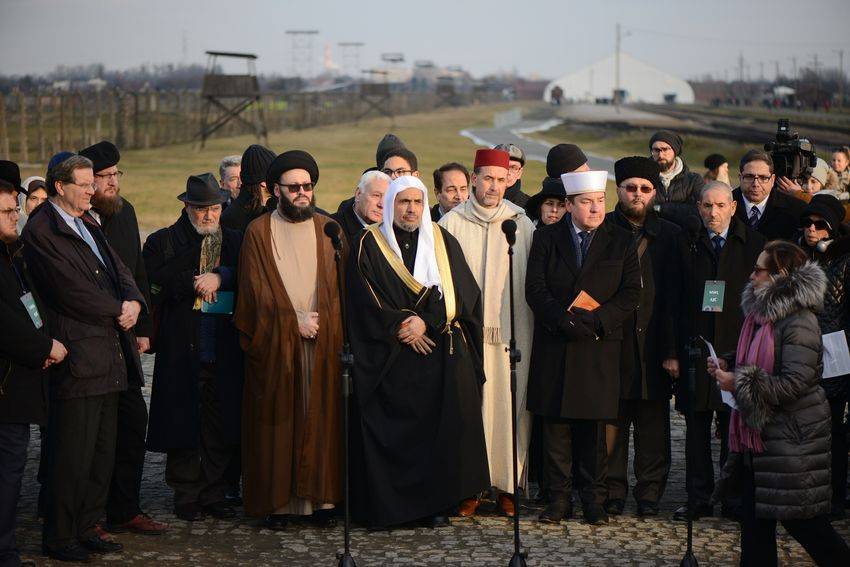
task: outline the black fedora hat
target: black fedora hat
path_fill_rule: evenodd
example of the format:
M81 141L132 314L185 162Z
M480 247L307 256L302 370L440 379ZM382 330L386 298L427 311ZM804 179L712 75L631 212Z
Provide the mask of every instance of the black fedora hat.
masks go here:
M189 176L186 187L186 191L177 197L182 202L195 206L208 206L225 203L230 196L229 192L221 190L219 185L212 173L204 173L202 174Z
M540 207L547 198L557 198L562 200L566 200L566 192L563 184L560 178L545 177L543 181L541 191L529 198L525 207L526 213L532 220L536 220L540 218Z

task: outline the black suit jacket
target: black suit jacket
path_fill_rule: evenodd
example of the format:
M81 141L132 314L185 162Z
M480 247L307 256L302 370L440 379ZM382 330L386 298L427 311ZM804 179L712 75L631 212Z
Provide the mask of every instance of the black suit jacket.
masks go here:
M353 205L353 198L342 201L336 213L328 215L340 225L345 236L347 242L351 243L359 241L358 235L364 227L354 212Z
M535 316L534 338L530 362L528 393L528 410L543 416L579 419L613 419L617 417L620 391L620 350L623 337L623 324L637 306L640 292L640 267L631 234L607 221L596 230L581 270L577 266L571 217L566 214L560 222L538 228L534 234L526 272L526 299ZM601 326L601 336L577 341L567 339L563 332L566 324L566 310L582 289L602 305L593 312Z
M147 305L130 272L109 244L96 221L86 213L82 218L95 241L106 264L105 268L82 238L64 221L51 203L47 201L30 216L22 235L24 257L35 288L45 305L46 319L53 335L68 348L69 353L65 361L52 369L52 395L59 399L78 398L126 390L128 374L136 374L132 380L141 382L141 365L133 331L122 331L116 321L124 301L138 301L145 313Z
M798 230L800 217L807 204L792 196L785 194L775 188L770 193L763 213L758 224L755 228L756 232L764 236L767 241L778 239L791 240ZM750 212L746 208L740 187L734 190L733 194L737 204L735 216L747 225Z
M685 407L688 363L686 348L689 339L703 337L713 343L718 356L736 350L744 316L740 305L741 295L755 263L765 244L765 238L737 218L733 217L725 244L719 256L715 255L713 245L705 228L701 229L695 242L685 231L678 236L678 263L681 267L677 285L678 340L680 355L680 378L677 383L677 408L684 412ZM722 403L715 380L707 374L705 361L708 354L707 348L701 340L696 341L701 353L696 365L696 411L729 409ZM722 313L704 312L702 308L706 280L720 280L725 282L724 306Z

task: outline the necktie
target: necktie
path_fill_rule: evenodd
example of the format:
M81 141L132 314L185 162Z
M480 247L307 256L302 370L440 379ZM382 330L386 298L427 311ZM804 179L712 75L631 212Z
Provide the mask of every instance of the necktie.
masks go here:
M587 254L591 240L591 233L588 231L581 231L579 232L581 255L581 259L582 265L587 256Z
M760 211L756 206L752 206L751 211L749 218L749 227L754 228L757 226L760 219Z
M97 257L103 266L107 266L92 236L80 218L75 218L74 222L80 235Z
M716 255L719 256L725 242L725 238L718 234L711 238L714 245L714 250Z

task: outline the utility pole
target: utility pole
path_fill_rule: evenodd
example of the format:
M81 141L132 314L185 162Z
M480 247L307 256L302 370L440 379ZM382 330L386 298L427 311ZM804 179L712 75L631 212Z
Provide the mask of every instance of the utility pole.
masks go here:
M843 109L844 103L845 81L843 62L844 49L834 50L839 54L839 93L840 99L839 104Z
M813 60L813 66L815 75L816 87L816 92L815 99L819 104L821 95L820 89L821 85L820 84L820 66L818 57L817 53L812 54Z
M760 81L763 82L765 81L764 68L764 62L760 60L759 64L760 72Z
M621 40L621 26L619 22L616 25L615 50L615 81L614 104L618 106L620 102L619 97L621 87L620 80L620 62Z
M744 81L744 62L743 53L741 52L740 51L738 61L739 81L742 82Z
M775 66L775 82L778 82L780 77L780 71L779 62L778 60L774 60L773 62Z

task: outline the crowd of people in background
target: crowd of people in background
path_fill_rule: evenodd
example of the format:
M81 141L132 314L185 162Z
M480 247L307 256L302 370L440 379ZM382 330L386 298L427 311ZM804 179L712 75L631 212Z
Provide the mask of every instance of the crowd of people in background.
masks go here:
M341 351L347 337L354 355L351 441L353 518L373 530L414 523L445 527L451 516L474 517L484 499L493 499L499 514L515 517L514 489L544 505L538 521L555 525L574 516L577 504L585 521L596 526L625 513L630 490L639 517L657 516L671 469L671 405L686 416L685 473L690 500L674 512L675 521L719 514L741 525L741 565L776 565L776 521L801 543L818 565L849 565L850 550L829 522L845 518L848 453L847 409L850 375L823 378L823 335L850 329L850 147L840 147L797 180L776 176L771 154L751 149L735 164L715 152L704 159L705 175L689 170L682 136L663 129L649 138L645 155L619 158L611 171L593 171L580 147L565 142L551 147L537 192L523 175L527 156L515 143L486 148L422 175L416 153L392 133L379 140L375 156L333 214L316 207L321 166L306 150L274 151L258 144L222 159L216 173L188 174L177 219L141 240L135 208L121 193L120 150L108 140L51 158L45 177L21 178L17 163L0 161L0 566L20 565L14 524L32 424L40 426L39 506L44 554L60 561L84 561L123 549L112 533L164 534L170 527L142 511L139 495L147 451L162 452L176 518L189 522L246 515L277 531L298 520L333 527L342 503ZM143 396L142 353L156 353L149 406ZM511 408L510 340L524 353L516 365L517 405ZM504 222L516 227L510 272ZM605 207L611 177L617 204ZM326 235L341 233L341 253ZM629 483L630 443L636 484Z

